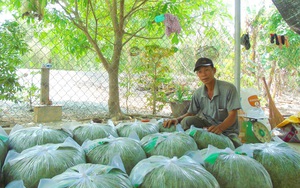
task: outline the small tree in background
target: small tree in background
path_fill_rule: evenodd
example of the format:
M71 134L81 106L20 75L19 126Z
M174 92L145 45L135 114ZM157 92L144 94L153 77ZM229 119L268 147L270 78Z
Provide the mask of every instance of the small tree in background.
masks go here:
M22 30L17 22L9 22L7 21L0 26L0 69L1 67L0 76L0 100L7 100L16 101L17 99L16 93L22 89L22 87L18 81L18 76L16 72L17 68L21 63L21 56L28 51L28 46L25 42L23 38L25 35L25 31Z

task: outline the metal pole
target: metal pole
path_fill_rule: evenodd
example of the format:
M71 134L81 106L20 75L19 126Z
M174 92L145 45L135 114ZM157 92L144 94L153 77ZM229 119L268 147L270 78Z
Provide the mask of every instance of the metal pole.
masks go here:
M240 37L241 23L241 5L240 0L235 0L235 84L238 92L240 95L240 71L241 53L241 41Z

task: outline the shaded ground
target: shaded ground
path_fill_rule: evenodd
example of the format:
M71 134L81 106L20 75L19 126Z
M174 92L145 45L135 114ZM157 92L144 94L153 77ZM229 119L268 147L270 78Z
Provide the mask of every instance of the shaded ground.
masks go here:
M55 104L63 104L63 121L87 121L95 117L102 119L106 118L105 114L107 113L108 109L107 105L108 91L108 82L107 77L105 74L98 72L94 73L88 72L60 71L52 70L50 79L51 89L50 96L54 103ZM30 112L28 105L21 103L16 104L0 101L0 126L5 127L11 127L17 124L27 124L33 122L33 112ZM276 106L282 115L285 117L296 114L300 112L300 91L297 90L284 94L275 98L275 102ZM146 106L146 92L137 90L136 88L133 88L134 95L127 101L126 101L124 88L120 92L120 97L122 105L129 104L130 110L131 110L128 114L146 114L152 114ZM24 83L33 81L36 86L40 86L40 76L35 74L33 77L24 77ZM160 115L167 116L171 116L171 111L169 105L166 105ZM268 107L266 103L262 106L266 114L268 114ZM20 70L20 73L30 75L28 70ZM126 114L127 112L125 108L123 110Z

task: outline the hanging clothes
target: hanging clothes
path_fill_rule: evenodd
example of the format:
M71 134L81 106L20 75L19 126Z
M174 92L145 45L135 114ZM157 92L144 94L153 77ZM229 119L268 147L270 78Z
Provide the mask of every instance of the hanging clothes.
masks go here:
M251 46L250 42L250 38L248 32L247 34L243 34L241 38L241 45L245 46L246 50L249 50Z
M165 32L167 36L170 36L171 33L175 33L175 31L178 35L181 31L181 27L179 22L176 16L167 13L167 14L164 15L165 18L163 22L164 22L165 26Z
M275 41L276 45L278 45L281 50L282 48L282 46L285 45L287 47L289 47L288 37L283 35L277 35L276 33L274 34L270 34L271 40L270 39L271 43L274 43Z

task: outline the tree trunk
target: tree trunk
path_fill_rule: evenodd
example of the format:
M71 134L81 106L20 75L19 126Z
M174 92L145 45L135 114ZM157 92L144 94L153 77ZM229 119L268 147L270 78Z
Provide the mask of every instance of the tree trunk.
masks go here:
M108 72L109 78L109 98L108 102L109 112L110 116L114 117L118 117L121 116L122 113L121 112L119 95L119 91L118 76L118 68L116 71L113 67L111 70L110 68Z
M119 94L119 78L118 80L119 74L119 66L122 49L122 33L117 33L116 35L112 60L112 62L107 70L108 71L109 79L109 101L108 99L109 112L110 116L111 116L117 119L117 120L122 118L123 116L122 111L121 113Z

